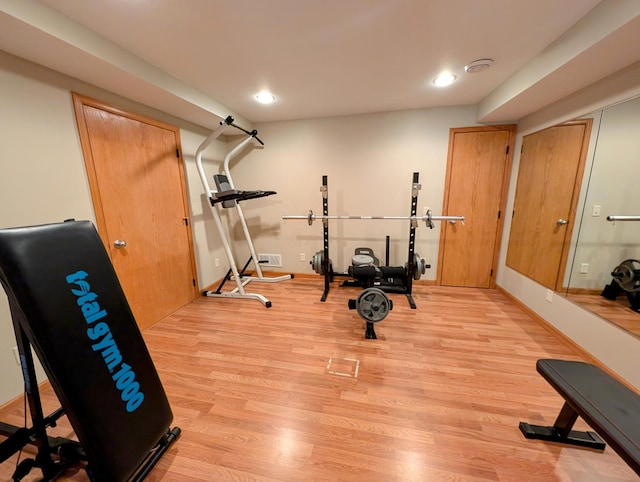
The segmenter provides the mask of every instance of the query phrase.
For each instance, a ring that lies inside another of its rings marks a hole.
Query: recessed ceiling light
[[[433,82],[436,86],[441,87],[447,86],[451,84],[456,78],[456,76],[450,73],[442,73],[439,75],[433,81]]]
[[[485,70],[491,66],[494,60],[491,59],[481,59],[468,63],[464,68],[467,73],[476,73]]]
[[[275,96],[269,92],[267,91],[260,91],[255,97],[257,101],[263,104],[269,104],[274,102],[275,100]]]

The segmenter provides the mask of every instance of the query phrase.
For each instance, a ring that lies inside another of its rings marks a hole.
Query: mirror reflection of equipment
[[[611,283],[605,287],[601,294],[604,297],[610,300],[615,300],[618,294],[622,291],[626,294],[633,311],[640,312],[640,260],[632,259],[626,259],[610,273],[613,279]]]
[[[619,102],[615,100],[612,104],[584,115],[592,117],[598,125],[591,140],[590,151],[591,164],[582,182],[582,215],[577,236],[572,241],[573,265],[568,265],[564,278],[563,290],[570,301],[632,335],[640,338],[640,325],[637,312],[628,309],[628,304],[621,298],[616,302],[608,302],[600,296],[604,286],[611,281],[610,272],[625,259],[640,259],[640,227],[639,220],[640,192],[637,181],[640,138],[637,134],[640,127],[640,95]],[[580,271],[587,264],[588,274]],[[620,288],[619,295],[627,293]]]

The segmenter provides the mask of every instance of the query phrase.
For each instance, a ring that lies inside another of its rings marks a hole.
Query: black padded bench
[[[142,481],[180,434],[180,429],[170,427],[173,417],[165,392],[105,248],[94,226],[88,221],[71,221],[62,223],[0,230],[0,283],[7,294],[23,373],[26,398],[33,426],[29,428],[0,423],[0,455],[0,464],[29,444],[37,446],[36,458],[24,458],[11,478],[18,482],[33,468],[41,469],[44,481],[54,480],[58,475],[76,464],[84,467],[92,482]],[[37,383],[32,350],[37,355],[62,407],[48,416],[44,416]],[[79,441],[47,436],[47,431],[62,415],[66,415]]]
[[[596,366],[581,362],[550,359],[537,360],[536,369],[548,383],[566,400],[553,426],[549,427],[533,425],[520,421],[520,429],[526,438],[559,442],[604,450],[607,442],[635,472],[640,476],[640,396]],[[571,430],[578,416],[598,433]]]

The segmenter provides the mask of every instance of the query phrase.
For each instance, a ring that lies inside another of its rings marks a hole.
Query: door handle
[[[567,225],[568,223],[568,221],[564,219],[561,218],[557,220],[556,224],[559,226],[563,225]]]
[[[126,241],[119,240],[115,240],[114,243],[114,247],[118,249],[126,247],[127,244]]]

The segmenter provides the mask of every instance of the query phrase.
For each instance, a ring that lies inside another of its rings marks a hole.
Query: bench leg
[[[587,431],[575,431],[571,429],[578,417],[577,413],[566,401],[553,426],[547,426],[531,425],[525,422],[520,422],[519,427],[526,439],[536,439],[550,441],[602,450],[606,447],[605,443],[595,432]]]
[[[553,426],[561,437],[565,438],[569,436],[572,428],[578,417],[577,412],[566,402],[565,402]]]

